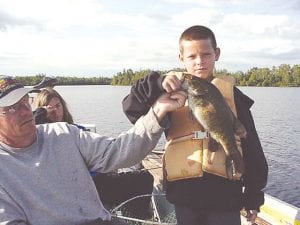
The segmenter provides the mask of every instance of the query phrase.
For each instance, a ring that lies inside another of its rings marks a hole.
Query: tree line
[[[71,77],[57,76],[52,76],[54,77],[58,80],[58,84],[56,85],[110,85],[112,80],[112,78],[104,77],[101,76],[97,77],[74,77],[76,76]],[[16,76],[16,79],[23,83],[24,85],[29,86],[33,86],[39,83],[46,74],[37,74],[39,75],[31,76]]]
[[[215,75],[224,75],[233,76],[236,80],[236,86],[244,86],[287,87],[300,87],[300,64],[291,66],[287,64],[283,64],[277,67],[273,66],[272,68],[260,68],[256,67],[252,68],[246,72],[239,71],[237,72],[229,72],[225,69],[215,71]],[[123,69],[123,71],[118,73],[111,78],[102,76],[96,77],[71,77],[55,76],[58,80],[58,85],[133,85],[137,80],[142,78],[152,71],[149,69],[134,71],[131,69]],[[46,74],[39,74],[34,76],[17,76],[16,78],[26,85],[33,86],[39,83]],[[167,70],[158,70],[157,72],[162,75],[168,72]],[[175,68],[171,70],[180,71],[184,71],[184,69],[179,68]]]
[[[273,66],[272,69],[266,68],[258,68],[256,67],[252,68],[246,72],[239,71],[237,72],[229,72],[225,69],[221,70],[216,70],[214,75],[224,75],[233,76],[236,80],[236,86],[260,86],[271,87],[269,86],[278,87],[300,87],[300,65],[291,66],[287,64],[283,64],[277,67]],[[132,85],[139,79],[150,73],[150,70],[146,70],[134,71],[130,69],[124,70],[113,77],[111,85]],[[171,70],[180,71],[184,71],[184,69],[175,68]],[[167,73],[169,71],[157,71],[158,73],[163,74]]]

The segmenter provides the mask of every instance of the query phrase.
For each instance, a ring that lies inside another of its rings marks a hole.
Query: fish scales
[[[188,100],[189,106],[195,118],[209,133],[211,137],[223,147],[226,155],[226,171],[229,178],[232,178],[232,173],[237,172],[243,174],[244,172],[244,164],[242,156],[238,150],[235,135],[245,133],[245,129],[236,118],[220,92],[213,84],[201,78],[188,74],[184,74],[183,77],[184,78],[183,87],[188,93]]]

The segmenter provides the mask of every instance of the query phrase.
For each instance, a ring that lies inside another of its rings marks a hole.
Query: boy
[[[192,26],[184,31],[181,36],[179,42],[180,53],[179,58],[184,65],[188,73],[212,82],[218,87],[233,112],[245,127],[247,132],[247,139],[237,139],[243,156],[245,167],[245,172],[242,177],[237,177],[232,180],[225,176],[220,162],[224,161],[224,151],[219,149],[215,152],[208,150],[207,138],[199,136],[192,140],[187,138],[186,131],[203,131],[201,125],[195,122],[186,111],[178,110],[168,115],[172,125],[166,133],[167,141],[165,157],[166,183],[166,195],[168,200],[175,205],[177,221],[180,225],[197,225],[201,224],[210,225],[240,225],[240,209],[245,208],[248,220],[254,222],[260,207],[264,202],[264,194],[261,190],[266,186],[268,169],[267,164],[255,127],[250,108],[254,102],[229,82],[221,79],[215,81],[213,74],[215,62],[219,59],[220,53],[214,34],[209,28],[202,26]],[[171,93],[181,88],[181,81],[176,75],[159,76],[155,71],[139,81],[132,87],[130,94],[123,99],[123,110],[133,124],[140,116],[145,114],[158,97],[164,92]],[[217,168],[209,168],[212,164]],[[195,155],[200,157],[195,160]],[[181,171],[186,171],[183,176]]]

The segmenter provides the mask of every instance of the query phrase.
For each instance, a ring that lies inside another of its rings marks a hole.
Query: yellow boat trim
[[[266,205],[263,205],[261,208],[261,212],[262,212],[269,216],[273,219],[280,224],[285,225],[300,225],[300,220],[296,218],[294,217],[293,217],[286,215],[282,214],[282,212]]]

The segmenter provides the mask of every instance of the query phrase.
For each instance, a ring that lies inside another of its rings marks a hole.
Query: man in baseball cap
[[[109,212],[103,205],[89,172],[90,170],[102,173],[107,173],[122,168],[131,166],[141,161],[156,145],[165,128],[160,125],[168,112],[176,110],[180,106],[184,105],[186,98],[186,93],[182,91],[174,92],[171,97],[168,93],[162,95],[154,104],[146,115],[141,117],[131,129],[115,138],[106,137],[92,132],[84,131],[73,125],[66,123],[50,123],[35,125],[28,93],[34,89],[25,88],[21,83],[10,77],[0,76],[0,212],[0,224],[63,225],[77,224],[94,225],[118,225],[125,224]]]
[[[29,146],[36,138],[36,129],[31,106],[29,102],[29,97],[28,93],[35,90],[31,88],[25,88],[23,84],[12,77],[0,75],[0,143],[4,143],[8,144],[12,147],[18,148],[24,146]],[[1,212],[0,217],[1,219]]]
[[[25,88],[23,84],[15,79],[15,78],[8,76],[1,75],[0,78],[0,107],[5,107],[13,105],[23,98],[28,93],[36,91],[35,89],[31,88]]]

